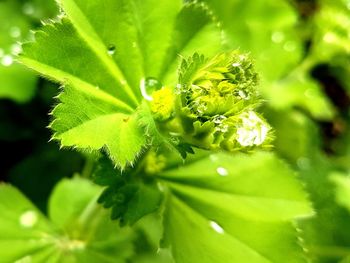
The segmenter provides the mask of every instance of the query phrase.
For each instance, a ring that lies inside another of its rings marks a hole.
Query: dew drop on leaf
[[[11,53],[14,55],[18,55],[22,50],[21,45],[20,45],[17,43],[16,43],[12,45],[11,48]]]
[[[247,94],[248,93],[242,90],[239,90],[238,94],[242,99],[247,100],[249,99],[249,95]]]
[[[107,51],[109,55],[112,55],[110,56],[114,55],[114,54],[116,50],[116,49],[115,45],[109,45],[108,47],[108,51]]]
[[[211,154],[209,157],[212,162],[217,162],[219,159],[217,155],[215,154]]]
[[[149,78],[143,79],[141,80],[140,85],[140,90],[142,95],[145,99],[149,101],[153,100],[152,96],[151,96],[153,92],[162,88],[162,83],[158,80],[157,79],[152,77],[147,77]]]
[[[275,43],[282,43],[280,42],[284,41],[285,37],[283,32],[277,31],[275,32],[273,32],[271,38],[271,40]]]
[[[213,230],[220,234],[224,234],[225,232],[223,228],[217,223],[214,221],[210,221],[210,225]]]
[[[221,176],[227,176],[228,174],[228,172],[226,168],[222,167],[218,167],[216,171],[217,171],[217,173]]]
[[[225,121],[226,117],[223,115],[216,115],[215,117],[214,115],[213,122],[216,124],[221,124],[224,119]]]
[[[288,41],[284,44],[283,49],[288,52],[292,52],[296,50],[296,43],[292,41]]]
[[[19,219],[20,225],[26,228],[31,228],[35,226],[35,225],[38,221],[38,216],[36,212],[31,210],[27,211],[22,214],[21,215]]]
[[[32,3],[28,2],[26,3],[24,3],[22,9],[23,13],[27,15],[33,15],[35,13],[35,9]]]
[[[10,30],[10,36],[14,38],[17,38],[21,36],[21,31],[19,27],[11,27]]]
[[[7,67],[12,65],[13,63],[13,57],[10,55],[6,55],[2,57],[1,63],[2,65]]]

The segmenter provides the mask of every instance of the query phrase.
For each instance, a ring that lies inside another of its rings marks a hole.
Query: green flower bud
[[[180,119],[183,130],[183,137],[185,142],[198,147],[206,149],[218,149],[220,148],[232,151],[263,145],[270,136],[270,127],[263,118],[255,113],[255,110],[261,101],[257,89],[258,77],[253,65],[253,62],[247,54],[241,54],[237,51],[226,53],[222,53],[209,60],[197,54],[188,59],[183,61],[180,69],[179,84],[176,90],[178,97],[176,104],[176,114]]]
[[[187,61],[183,62],[180,73],[178,91],[181,95],[181,106],[189,109],[191,113],[197,116],[201,116],[206,119],[210,119],[214,116],[219,115],[231,116],[242,110],[246,107],[257,103],[258,95],[256,88],[257,84],[257,74],[254,69],[251,59],[246,55],[239,54],[236,50],[235,52],[221,54],[208,61],[204,61],[204,58],[196,54]],[[193,67],[197,67],[197,71],[193,72]],[[191,74],[185,71],[190,71]]]

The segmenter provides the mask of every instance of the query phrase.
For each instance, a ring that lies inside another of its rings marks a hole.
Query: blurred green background
[[[314,262],[350,262],[350,83],[350,0],[201,0],[211,7],[225,33],[224,41],[227,46],[251,53],[260,74],[261,92],[266,102],[263,109],[265,115],[276,131],[275,151],[299,172],[316,210],[316,217],[299,222],[307,253]],[[48,143],[51,133],[46,127],[50,121],[49,113],[56,102],[53,97],[57,95],[60,87],[41,78],[31,71],[16,63],[16,54],[21,51],[20,43],[31,40],[32,36],[31,30],[37,29],[42,23],[60,13],[53,0],[0,0],[0,147],[3,157],[0,167],[0,181],[10,182],[18,188],[44,212],[46,211],[48,196],[57,182],[82,170],[86,158],[75,152],[66,150],[60,151],[57,143]]]

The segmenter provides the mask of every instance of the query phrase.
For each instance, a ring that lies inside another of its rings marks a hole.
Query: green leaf
[[[62,180],[56,187],[50,199],[49,210],[51,222],[45,217],[15,188],[5,185],[0,185],[0,207],[3,211],[0,220],[0,247],[1,245],[0,256],[2,262],[33,262],[40,263],[63,262],[71,263],[86,262],[113,262],[122,263],[132,255],[133,251],[132,241],[134,236],[129,229],[120,229],[116,223],[111,222],[103,208],[99,207],[96,200],[102,189],[87,180],[76,177],[75,178]]]
[[[154,185],[146,185],[142,184],[138,186],[137,191],[133,197],[128,204],[128,209],[123,217],[125,221],[131,223],[129,224],[133,224],[145,215],[157,211],[160,207],[162,199],[162,195],[158,188]]]
[[[114,163],[121,168],[134,162],[142,147],[146,142],[143,129],[138,127],[134,114],[142,99],[140,84],[144,78],[151,77],[161,79],[166,75],[171,76],[172,82],[163,82],[167,85],[176,83],[176,71],[179,55],[192,54],[199,47],[200,52],[209,55],[216,52],[221,45],[220,37],[214,44],[211,39],[221,35],[208,11],[196,4],[182,5],[181,1],[166,0],[160,3],[153,0],[142,1],[136,0],[101,1],[61,0],[59,2],[68,18],[47,25],[35,34],[35,42],[23,45],[24,51],[20,59],[23,63],[51,79],[65,85],[64,92],[58,97],[61,102],[53,112],[54,120],[51,126],[55,133],[53,138],[61,141],[62,146],[74,147],[91,150],[106,149]],[[96,10],[105,10],[102,14]],[[188,30],[184,30],[185,24]]]
[[[318,130],[315,124],[311,119],[301,112],[295,109],[295,110],[276,111],[270,110],[267,114],[267,118],[274,129],[276,135],[276,139],[274,143],[275,149],[276,151],[290,162],[296,164],[302,168],[309,166],[310,160],[307,158],[318,152],[320,143]]]
[[[20,45],[16,42],[21,41],[28,36],[31,25],[30,23],[24,15],[18,12],[18,9],[22,6],[14,1],[2,1],[0,4],[0,19],[2,22],[0,26],[0,98],[8,98],[20,103],[24,103],[30,100],[33,96],[36,90],[37,78],[34,74],[21,65],[18,64],[15,60],[16,53],[20,52]]]
[[[177,83],[177,75],[174,74],[179,66],[179,60],[180,58],[192,56],[196,52],[204,55],[207,57],[212,57],[223,49],[222,42],[222,32],[220,27],[214,22],[214,18],[211,12],[205,5],[196,3],[189,3],[184,5],[176,20],[174,30],[171,41],[172,44],[169,49],[164,61],[160,77],[166,84],[170,83],[173,84]]]
[[[80,216],[91,200],[92,204],[97,202],[97,196],[101,191],[100,187],[90,183],[77,177],[76,177],[71,180],[65,179],[60,182],[55,188],[50,197],[49,204],[49,209],[48,213],[53,223],[60,228],[65,229],[74,223],[74,220]],[[79,195],[76,194],[76,187],[79,183]],[[60,204],[66,204],[63,206]]]
[[[23,63],[60,83],[68,83],[78,87],[82,85],[86,86],[97,87],[104,93],[112,96],[133,108],[137,106],[137,101],[135,95],[125,81],[121,76],[117,66],[107,52],[107,47],[90,47],[95,44],[87,42],[84,39],[67,19],[63,19],[62,21],[44,26],[41,31],[36,32],[35,37],[36,42],[24,44],[21,60]],[[46,52],[41,51],[46,50]]]
[[[133,177],[132,170],[128,170],[123,174],[116,170],[114,168],[109,159],[101,158],[94,174],[94,181],[100,185],[107,186],[97,201],[107,208],[111,208],[111,218],[115,220],[119,218],[121,226],[128,224],[132,225],[141,218],[159,209],[162,199],[162,194],[159,190],[154,182],[143,182],[134,178]]]
[[[51,127],[55,132],[53,138],[61,141],[62,146],[73,146],[81,148],[87,148],[91,150],[97,150],[105,148],[114,162],[122,168],[134,162],[135,158],[139,153],[146,142],[146,139],[143,134],[143,130],[139,127],[136,117],[128,112],[128,108],[118,100],[96,89],[82,83],[78,89],[68,85],[59,97],[61,102],[53,111],[53,115],[57,118],[52,122]],[[79,110],[84,108],[84,111]]]
[[[336,188],[335,192],[336,194],[336,200],[338,204],[344,207],[350,211],[350,180],[349,176],[339,175],[341,174],[332,174],[330,178],[333,183],[335,184]]]
[[[24,2],[21,7],[24,14],[25,14],[31,18],[36,20],[38,21],[54,17],[58,12],[58,7],[55,0],[30,0]]]
[[[137,111],[137,117],[139,125],[144,128],[146,136],[148,136],[150,143],[156,150],[161,149],[167,152],[181,155],[184,160],[188,153],[194,153],[191,147],[187,144],[180,142],[178,138],[165,133],[160,131],[153,117],[149,107],[144,101]]]
[[[350,52],[350,42],[349,38],[350,30],[349,28],[350,24],[350,11],[346,4],[339,1],[322,1],[320,5],[320,10],[316,14],[314,20],[313,37],[312,41],[317,44],[312,47],[312,54],[317,61],[321,63],[324,62],[333,62],[335,55],[340,54],[344,56],[349,56]]]
[[[348,18],[341,11],[327,13],[328,21],[320,14],[315,15],[317,19],[326,20],[314,25],[305,24],[299,28],[299,33],[296,29],[298,24],[298,14],[287,1],[262,0],[252,1],[228,0],[200,0],[210,6],[226,33],[228,45],[233,48],[239,48],[246,52],[251,52],[255,60],[255,64],[261,80],[261,93],[271,106],[277,109],[296,107],[301,107],[311,113],[313,117],[324,120],[328,120],[334,117],[334,109],[329,100],[317,83],[308,77],[308,73],[318,56],[325,55],[334,54],[334,42],[331,46],[322,44],[324,35],[314,29],[320,27],[324,34],[334,29],[341,30],[341,39],[338,44],[346,47],[345,35],[347,36],[346,26]],[[302,64],[303,48],[302,39],[306,39],[307,29],[318,35],[312,40],[312,53]],[[345,25],[339,25],[342,20]]]
[[[49,215],[52,221],[72,239],[79,240],[84,243],[84,249],[71,252],[71,257],[76,259],[72,262],[122,262],[132,254],[133,249],[131,243],[133,236],[129,229],[120,229],[117,224],[110,221],[108,215],[104,209],[97,204],[97,199],[102,189],[84,178],[74,177],[76,178],[62,180],[55,188],[50,198],[49,207]],[[79,188],[79,194],[76,193]]]
[[[195,53],[190,57],[186,59],[183,59],[181,64],[179,68],[179,83],[181,84],[185,84],[189,83],[194,76],[200,69],[202,67],[205,65],[206,60],[204,56],[197,53]]]
[[[305,73],[306,69],[301,66],[286,77],[274,83],[263,88],[263,92],[268,92],[269,99],[271,99],[271,106],[274,108],[279,110],[284,109],[290,109],[296,105],[308,111],[313,116],[318,119],[324,120],[328,120],[333,118],[335,114],[335,109],[330,100],[322,91],[322,87]]]
[[[298,20],[298,14],[287,1],[261,0],[252,1],[230,0],[201,0],[209,5],[213,10],[218,20],[226,32],[226,39],[229,45],[234,48],[240,48],[244,52],[251,52],[256,61],[256,65],[257,69],[261,74],[262,79],[268,83],[261,84],[269,86],[268,82],[277,80],[282,76],[290,71],[300,60],[302,53],[302,44],[295,30]]]
[[[13,262],[29,254],[33,254],[41,250],[46,250],[48,246],[52,246],[53,242],[44,236],[48,235],[52,236],[54,232],[51,224],[33,204],[15,188],[9,185],[1,184],[0,187],[0,207],[1,211],[0,222],[0,257],[2,262]]]
[[[115,47],[114,59],[128,78],[136,93],[140,95],[139,90],[140,79],[145,76],[151,76],[156,77],[159,75],[160,67],[170,44],[174,21],[178,12],[180,11],[182,3],[178,0],[169,0],[163,1],[149,0],[145,1],[135,0],[130,1],[124,0],[93,1],[77,0],[72,1],[66,0],[60,0],[62,6],[73,23],[83,37],[89,42],[94,42],[102,49],[111,45]],[[96,11],[102,9],[106,11],[101,14]]]
[[[170,244],[172,251],[177,262],[302,262],[306,262],[300,245],[298,241],[296,229],[291,223],[294,219],[312,215],[312,210],[300,184],[293,173],[286,165],[273,155],[268,153],[258,153],[248,156],[243,154],[234,156],[220,153],[198,160],[181,167],[163,172],[159,176],[169,188],[171,193],[168,198],[164,223],[166,242]]]

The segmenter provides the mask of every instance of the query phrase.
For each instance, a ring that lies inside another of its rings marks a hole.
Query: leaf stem
[[[81,177],[86,178],[90,178],[94,168],[95,164],[95,158],[91,156],[88,156],[86,159],[84,166],[81,173]]]

